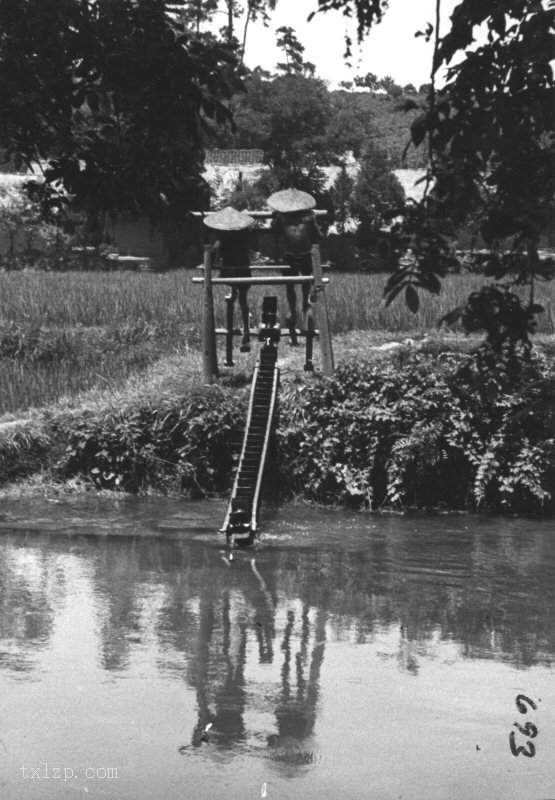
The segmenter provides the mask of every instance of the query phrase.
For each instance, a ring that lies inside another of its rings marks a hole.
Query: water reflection
[[[31,672],[36,664],[36,657],[47,644],[51,635],[56,605],[59,609],[64,600],[64,572],[59,570],[47,551],[29,552],[17,542],[7,548],[3,548],[0,562],[0,668],[19,672]]]
[[[554,589],[555,541],[547,527],[527,527],[518,522],[472,525],[461,522],[388,520],[376,523],[374,518],[345,517],[331,534],[317,525],[299,543],[286,540],[287,524],[252,553],[238,552],[233,561],[213,537],[154,538],[154,521],[146,527],[147,536],[110,537],[62,536],[17,533],[5,526],[0,545],[0,669],[7,675],[23,671],[30,676],[41,666],[41,656],[49,647],[64,609],[85,596],[90,600],[99,669],[121,681],[149,656],[159,677],[181,682],[196,697],[195,722],[174,747],[184,756],[200,752],[225,759],[238,750],[263,756],[281,774],[289,775],[318,763],[320,753],[316,724],[321,712],[322,676],[327,652],[337,644],[360,645],[376,642],[378,658],[396,663],[399,671],[418,678],[423,661],[436,658],[442,646],[449,646],[452,660],[493,660],[524,668],[541,664],[552,667],[555,660]]]
[[[311,735],[314,729],[318,697],[320,673],[324,657],[326,629],[326,614],[317,610],[314,625],[314,641],[308,662],[308,648],[311,629],[308,606],[304,604],[302,610],[299,648],[296,653],[292,653],[292,637],[296,614],[292,611],[288,612],[282,647],[285,655],[281,673],[281,687],[279,700],[275,710],[278,733],[267,738],[271,746],[279,746],[291,739],[302,739]],[[293,655],[295,668],[294,678],[291,672]]]
[[[186,680],[196,691],[198,718],[191,737],[191,745],[197,748],[209,743],[221,750],[239,745],[259,751],[263,747],[271,748],[271,759],[284,763],[311,763],[313,756],[309,749],[299,753],[296,744],[312,735],[316,717],[320,671],[324,657],[327,614],[319,609],[314,610],[306,603],[297,609],[298,599],[283,597],[269,571],[258,565],[255,558],[240,554],[232,563],[224,556],[217,561],[217,576],[213,570],[202,571],[197,594],[180,603],[180,607],[195,608],[194,627],[188,626],[188,640],[181,642],[186,665]],[[166,609],[158,633],[162,642],[177,642],[176,630],[168,630],[168,621],[177,622],[180,631],[185,631],[184,620],[169,616]],[[244,719],[250,705],[254,707],[263,726],[248,732]],[[190,636],[194,629],[195,643],[192,647]]]

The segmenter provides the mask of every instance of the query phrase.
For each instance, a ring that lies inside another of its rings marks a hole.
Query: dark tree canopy
[[[42,195],[54,205],[61,201],[55,190],[59,183],[90,216],[122,213],[147,214],[153,222],[199,205],[206,190],[202,177],[206,120],[225,125],[231,118],[225,102],[239,87],[234,49],[211,36],[198,34],[170,13],[164,0],[1,0],[0,71],[0,145],[18,162],[43,167]]]
[[[398,208],[402,205],[405,198],[404,190],[396,177],[392,172],[386,156],[379,148],[369,144],[360,162],[360,168],[355,182],[352,200],[353,216],[360,222],[359,237],[362,243],[374,234],[384,225],[384,213],[393,208]]]
[[[231,105],[236,128],[234,135],[227,134],[219,139],[223,146],[262,149],[264,162],[272,169],[280,185],[309,188],[311,177],[315,177],[319,167],[335,162],[337,134],[330,136],[327,130],[332,117],[330,95],[323,81],[296,72],[271,77],[255,71],[245,79],[246,92],[235,96]]]
[[[258,120],[259,131],[262,135],[257,138],[264,153],[264,159],[278,177],[279,184],[308,188],[305,179],[315,176],[318,168],[330,163],[332,158],[330,143],[326,135],[326,129],[329,118],[330,104],[329,95],[323,81],[297,74],[285,74],[270,81],[262,80],[249,80],[249,107],[246,117]]]

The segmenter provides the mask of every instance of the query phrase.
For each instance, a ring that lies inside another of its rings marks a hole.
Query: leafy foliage
[[[244,98],[235,98],[233,109],[238,136],[235,142],[236,146],[262,148],[265,163],[269,165],[280,186],[317,187],[323,180],[318,168],[331,163],[333,158],[333,148],[325,132],[330,113],[330,100],[328,91],[323,81],[293,72],[270,80],[255,72],[245,82],[247,92]]]
[[[385,152],[392,169],[403,168],[425,168],[427,164],[427,155],[423,150],[407,147],[411,139],[411,124],[419,115],[426,98],[425,94],[411,95],[409,99],[405,94],[395,100],[389,95],[380,94],[373,91],[335,91],[331,93],[332,113],[329,123],[330,136],[338,131],[338,149],[351,150],[358,159],[368,147],[376,147]],[[410,98],[410,105],[406,104]]]
[[[481,510],[505,513],[548,514],[554,512],[555,442],[554,377],[540,357],[524,361],[508,352],[501,357],[485,346],[472,356],[404,345],[393,357],[344,363],[332,378],[309,385],[288,384],[281,393],[278,435],[278,476],[281,492],[321,502],[394,509],[423,508]],[[36,432],[0,439],[1,481],[46,468],[55,479],[87,479],[94,487],[135,492],[153,490],[196,496],[229,490],[240,451],[248,394],[220,387],[205,388],[157,403],[145,402],[97,414],[58,413]]]
[[[239,210],[260,210],[267,207],[266,202],[268,197],[274,192],[281,188],[279,180],[277,176],[271,172],[265,170],[261,170],[260,175],[252,182],[244,181],[230,193],[225,202],[225,205],[229,205]]]
[[[330,193],[334,208],[334,217],[338,232],[341,235],[345,233],[348,221],[352,218],[354,209],[353,196],[355,181],[348,173],[345,165],[342,166],[331,189]]]
[[[373,364],[354,362],[344,364],[326,385],[304,389],[288,399],[287,423],[279,433],[283,476],[288,475],[288,491],[300,492],[314,500],[372,507],[487,509],[501,512],[548,513],[553,511],[553,489],[555,444],[553,424],[538,410],[548,395],[548,373],[540,360],[523,367],[515,359],[499,360],[491,352],[464,359],[459,355],[445,353],[438,359],[404,348],[392,363]]]
[[[359,229],[360,238],[363,242],[371,235],[383,228],[385,220],[384,212],[389,212],[403,204],[405,197],[403,189],[397,178],[392,172],[385,154],[378,148],[374,146],[368,146],[362,159],[353,192],[353,211],[360,224]]]
[[[512,285],[528,283],[531,295],[526,308],[522,301],[511,302],[505,325],[506,336],[528,341],[529,328],[523,329],[522,318],[534,308],[533,287],[538,275],[538,247],[541,234],[551,225],[555,213],[554,90],[551,62],[553,53],[555,9],[534,0],[461,0],[451,18],[451,29],[442,39],[430,24],[424,36],[436,36],[431,86],[425,110],[412,124],[412,140],[416,148],[426,143],[429,159],[426,195],[419,209],[408,205],[404,220],[398,225],[399,255],[409,246],[414,258],[409,268],[401,263],[398,273],[385,289],[389,300],[402,290],[414,309],[415,286],[435,289],[444,273],[449,250],[448,223],[456,227],[469,220],[479,220],[481,235],[493,250],[507,248],[527,254],[520,273],[503,279],[503,285],[495,289],[506,296]],[[322,10],[337,9],[357,16],[360,38],[379,20],[388,3],[378,0],[370,5],[360,0],[338,0],[318,3]],[[439,68],[448,66],[446,86],[436,92],[435,76]],[[470,48],[479,25],[486,33],[486,41],[479,46]],[[462,318],[475,318],[471,312]],[[450,65],[461,54],[458,64]]]
[[[51,450],[52,442],[47,433],[38,426],[32,425],[23,426],[14,425],[13,429],[0,437],[0,485],[10,483],[40,472],[43,468],[48,459],[48,455]]]
[[[0,258],[0,266],[8,270],[34,267],[48,269],[63,266],[68,262],[70,235],[59,227],[44,219],[39,204],[30,200],[25,191],[13,187],[8,191],[0,193],[0,234],[7,238],[8,246]]]
[[[155,223],[199,205],[206,190],[202,178],[205,118],[223,125],[231,120],[225,101],[239,86],[234,48],[216,40],[213,36],[197,34],[171,17],[163,0],[24,0],[17,2],[3,0],[3,33],[0,42],[0,143],[17,163],[42,164],[44,179],[33,188],[42,194],[46,207],[54,212],[71,195],[78,206],[92,217],[125,212],[146,214]]]
[[[277,68],[285,74],[305,74],[313,77],[315,69],[313,64],[304,61],[303,55],[305,48],[298,40],[294,31],[290,26],[282,26],[275,31],[278,35],[276,39],[277,46],[283,49],[286,59],[284,63],[277,64]]]
[[[65,451],[55,467],[56,476],[66,478],[76,476],[89,479],[95,487],[136,492],[150,487],[167,491],[171,490],[198,497],[208,493],[227,490],[239,456],[246,404],[246,397],[236,398],[216,386],[208,390],[194,393],[180,404],[167,404],[160,407],[142,406],[97,417],[92,416],[77,423],[63,418],[55,424],[56,436],[66,441]]]
[[[377,89],[379,85],[379,81],[377,75],[373,73],[369,72],[364,76],[356,76],[354,80],[354,85],[358,87],[365,87],[371,90]]]
[[[322,167],[344,164],[350,153],[359,159],[365,155],[379,154],[376,170],[380,171],[383,162],[382,143],[387,152],[388,172],[402,163],[402,155],[409,137],[409,120],[401,110],[393,106],[384,96],[353,92],[330,92],[323,82],[307,74],[303,67],[292,63],[285,75],[272,76],[256,71],[245,79],[246,92],[234,97],[231,106],[236,127],[234,133],[225,132],[215,135],[220,145],[247,148],[261,148],[271,172],[271,179],[278,189],[292,185],[316,195],[321,206],[326,204]],[[244,187],[227,201],[233,204],[239,202],[244,208],[243,196],[248,196],[256,209],[260,206],[263,187],[261,182],[258,188]],[[410,153],[409,163],[418,163]]]
[[[353,91],[330,91],[322,82],[307,75],[298,75],[305,80],[286,83],[284,77],[295,78],[296,74],[273,76],[256,70],[244,80],[246,91],[235,95],[231,103],[235,126],[233,133],[228,127],[213,131],[214,139],[221,147],[260,148],[268,152],[272,131],[272,113],[277,99],[280,109],[285,111],[291,132],[290,137],[300,139],[298,146],[304,149],[318,148],[322,156],[321,165],[342,163],[349,151],[358,159],[367,147],[375,146],[386,152],[391,168],[410,167],[422,167],[426,165],[426,154],[414,149],[405,152],[410,138],[410,122],[418,116],[420,104],[425,102],[425,95],[413,99],[414,106],[407,111],[403,102],[395,103],[387,95]],[[285,89],[293,87],[294,91],[290,103]],[[310,116],[314,111],[317,115],[313,125]],[[306,128],[307,136],[303,124],[305,118],[311,127]],[[313,132],[318,134],[318,141],[312,140]]]

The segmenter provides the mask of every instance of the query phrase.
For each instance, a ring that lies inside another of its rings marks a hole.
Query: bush
[[[358,244],[364,245],[372,241],[377,231],[383,228],[385,223],[384,214],[392,208],[400,206],[405,201],[405,193],[399,181],[393,172],[387,157],[377,146],[369,144],[361,162],[354,187],[352,202],[352,214],[359,221],[358,234]]]
[[[555,450],[552,417],[543,413],[548,406],[550,384],[545,365],[538,360],[510,370],[500,362],[495,369],[483,352],[470,358],[447,352],[435,357],[403,347],[392,362],[376,364],[350,362],[340,367],[334,377],[321,386],[314,386],[291,395],[283,417],[288,422],[279,432],[282,477],[288,494],[299,493],[318,502],[401,509],[440,507],[508,513],[548,513],[553,511],[553,457]]]
[[[41,471],[47,462],[52,443],[48,435],[38,427],[32,426],[23,426],[13,423],[8,423],[4,425],[5,430],[1,431],[0,442],[0,485],[10,483],[28,477]]]
[[[553,404],[555,381],[542,357],[508,352],[497,355],[483,347],[470,356],[454,351],[440,351],[434,341],[417,349],[408,344],[371,362],[358,360],[341,365],[333,377],[308,384],[286,384],[280,395],[280,420],[277,432],[277,473],[274,477],[283,497],[299,496],[313,501],[379,509],[446,509],[546,515],[554,512],[555,408]],[[246,417],[247,390],[214,386],[191,390],[186,397],[136,405],[93,415],[63,414],[46,420],[41,429],[12,433],[0,442],[0,483],[28,476],[47,467],[53,480],[86,479],[96,488],[135,492],[153,490],[193,498],[230,490],[238,461]]]
[[[65,479],[77,477],[89,479],[95,487],[133,492],[151,488],[163,491],[179,491],[192,498],[229,489],[240,451],[246,411],[246,396],[234,397],[218,386],[197,391],[179,403],[167,403],[157,407],[147,405],[85,418],[79,421],[64,418],[56,424],[57,436],[66,442],[65,452],[54,467],[56,477]]]
[[[39,205],[28,198],[25,194],[21,183],[0,185],[0,234],[5,241],[0,258],[0,267],[7,269],[19,269],[30,267],[41,269],[63,268],[67,265],[69,254],[70,236],[59,226],[46,221],[42,217]]]

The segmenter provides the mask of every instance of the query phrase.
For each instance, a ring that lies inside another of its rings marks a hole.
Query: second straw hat
[[[207,227],[218,230],[235,231],[246,229],[254,223],[254,218],[245,213],[228,206],[221,210],[215,212],[211,212],[206,215],[204,219],[204,223]]]
[[[274,193],[268,198],[267,203],[273,210],[284,213],[290,213],[300,211],[313,209],[316,205],[315,199],[308,193],[295,189],[286,189]]]

